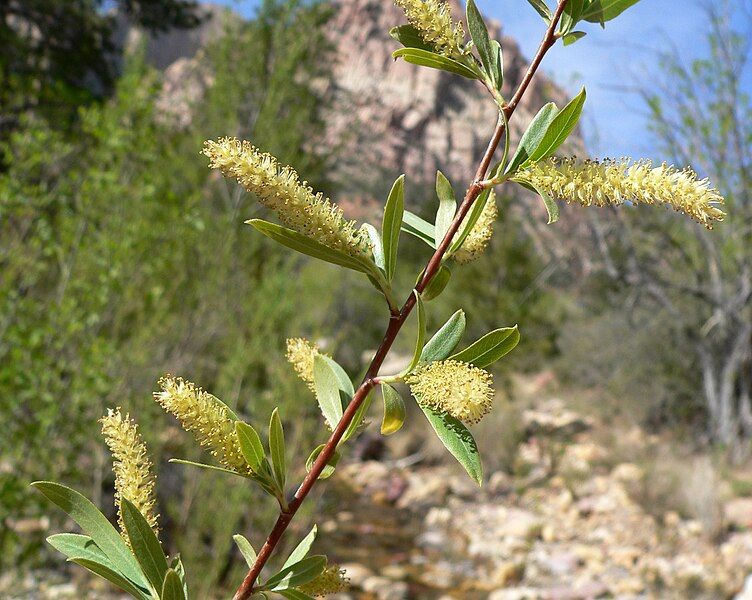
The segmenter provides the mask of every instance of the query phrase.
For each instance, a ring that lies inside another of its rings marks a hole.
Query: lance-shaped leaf
[[[568,46],[572,44],[586,36],[586,33],[582,31],[573,31],[563,36],[562,38],[564,46]]]
[[[562,34],[568,34],[574,27],[581,17],[585,6],[585,0],[569,0],[564,9],[559,25],[559,32]]]
[[[450,182],[440,171],[437,171],[436,184],[436,190],[439,201],[439,205],[435,219],[434,234],[436,239],[442,240],[449,228],[455,216],[457,205],[454,192]]]
[[[317,527],[315,524],[311,530],[292,552],[283,565],[283,569],[301,561],[308,553],[316,537],[317,531]]]
[[[115,528],[97,508],[86,498],[78,492],[63,485],[52,482],[40,481],[30,484],[70,516],[95,543],[107,557],[124,576],[142,587],[148,587],[148,583],[138,563],[121,536]]]
[[[544,0],[527,0],[530,5],[534,8],[543,19],[546,23],[550,23],[553,16],[549,8]]]
[[[232,470],[217,466],[183,459],[172,458],[167,462],[190,466],[224,473],[236,476],[245,477],[245,475]]]
[[[586,99],[586,92],[584,87],[581,92],[561,110],[551,122],[546,131],[540,143],[532,154],[524,164],[540,161],[552,155],[567,138],[577,125]]]
[[[186,600],[186,598],[181,580],[178,574],[174,570],[169,569],[166,574],[161,591],[161,600]]]
[[[124,526],[134,554],[139,563],[144,574],[155,590],[161,590],[168,567],[165,556],[158,539],[146,519],[130,500],[126,498],[121,498],[121,507]]]
[[[322,480],[328,478],[333,474],[341,456],[339,452],[335,451],[325,466],[318,478]],[[316,460],[326,446],[325,444],[321,444],[314,449],[307,459],[305,467],[307,472],[311,471]]]
[[[479,79],[481,75],[469,67],[457,61],[439,54],[430,51],[417,48],[403,48],[393,52],[392,56],[396,59],[401,57],[407,62],[418,65],[454,73],[470,79]]]
[[[451,356],[450,359],[468,363],[480,368],[485,368],[497,361],[516,347],[519,342],[520,338],[518,327],[501,328],[497,329],[488,333],[463,350]]]
[[[257,555],[249,540],[241,534],[233,535],[233,539],[245,560],[249,568],[252,568],[256,560]]]
[[[370,406],[372,399],[370,391],[358,408],[353,418],[345,432],[340,442],[340,445],[350,439],[358,433],[364,421],[365,416]]]
[[[279,408],[275,408],[271,415],[269,429],[269,448],[272,461],[272,468],[280,491],[284,491],[286,476],[286,468],[285,445],[284,433],[278,409]]]
[[[471,37],[481,59],[481,63],[496,87],[500,87],[499,76],[496,68],[497,64],[495,54],[495,50],[493,49],[487,28],[481,14],[473,0],[467,0],[466,11],[466,16],[468,27]]]
[[[436,298],[442,293],[450,281],[451,275],[451,269],[444,264],[442,264],[437,272],[428,284],[424,289],[421,295],[422,299],[426,302]]]
[[[254,428],[245,422],[237,421],[235,425],[235,429],[241,451],[246,462],[254,473],[261,473],[266,459],[264,448],[260,437]]]
[[[153,595],[127,578],[121,573],[112,569],[104,564],[85,558],[77,558],[73,557],[70,561],[83,567],[93,573],[109,581],[119,588],[140,600],[153,600]]]
[[[542,141],[546,132],[559,111],[554,103],[551,102],[543,106],[530,123],[521,138],[517,148],[505,171],[507,174],[515,172],[522,164],[527,162],[530,156],[535,152]]]
[[[432,248],[436,248],[435,226],[409,211],[404,211],[403,217],[402,230],[425,242]]]
[[[377,229],[369,223],[363,224],[363,228],[367,233],[371,243],[374,262],[381,271],[385,273],[385,260],[383,244],[381,236]]]
[[[409,365],[404,372],[409,373],[417,366],[420,360],[425,341],[426,331],[426,313],[424,305],[419,293],[415,290],[413,290],[416,299],[417,309],[417,334],[413,357]]]
[[[557,202],[542,188],[534,185],[526,181],[522,181],[512,178],[512,180],[518,183],[527,189],[539,195],[543,201],[548,214],[548,224],[552,224],[559,220],[560,212]]]
[[[340,382],[339,378],[330,364],[323,355],[320,354],[314,357],[314,370],[313,368],[315,394],[322,413],[330,428],[334,430],[342,417],[343,412],[342,403],[340,395]]]
[[[425,345],[420,358],[421,362],[428,362],[446,359],[451,354],[458,344],[464,332],[466,323],[465,313],[460,309],[453,314],[447,321]]]
[[[354,388],[352,382],[344,369],[333,359],[327,355],[321,354],[323,358],[330,366],[337,378],[339,388],[346,398],[346,402],[354,395]]]
[[[480,217],[490,194],[492,188],[485,188],[475,200],[469,213],[463,221],[458,234],[452,242],[449,248],[449,254],[452,254],[460,248]]]
[[[424,41],[419,31],[411,25],[403,25],[401,26],[395,27],[390,30],[390,36],[400,42],[405,48],[416,48],[428,51],[433,51],[435,48]]]
[[[406,412],[404,401],[398,391],[390,385],[382,382],[381,386],[384,408],[384,412],[381,427],[381,433],[384,435],[390,435],[401,429],[404,423]]]
[[[365,273],[369,270],[364,261],[351,256],[345,253],[331,248],[295,231],[276,224],[258,219],[253,219],[246,222],[263,234],[281,244],[296,251],[321,260],[357,271]]]
[[[583,11],[582,18],[590,22],[602,24],[617,17],[627,9],[636,4],[640,0],[592,0],[591,4]]]
[[[117,569],[89,536],[69,533],[62,533],[49,536],[46,541],[54,548],[63,554],[68,558],[82,558],[97,562],[117,572]]]
[[[449,415],[421,405],[423,411],[432,427],[443,444],[465,469],[472,479],[481,485],[483,477],[481,461],[476,442],[467,427],[455,418]]]
[[[396,269],[399,239],[404,210],[404,175],[401,175],[394,183],[388,197],[384,211],[382,229],[383,246],[385,269],[387,280],[391,281]]]
[[[264,588],[273,591],[285,590],[303,585],[310,582],[323,572],[326,567],[327,561],[326,557],[322,555],[316,555],[304,559],[294,564],[288,566],[282,569],[264,584]]]

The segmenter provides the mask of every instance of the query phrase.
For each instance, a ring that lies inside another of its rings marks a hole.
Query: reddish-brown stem
[[[295,514],[309,493],[336,450],[339,443],[362,403],[375,385],[374,379],[401,329],[416,304],[415,294],[411,293],[398,313],[392,314],[384,336],[361,383],[347,407],[340,421],[285,510],[281,511],[274,527],[259,552],[255,561],[234,596],[232,600],[246,600],[254,591],[254,586],[261,571],[269,559]],[[483,190],[481,182],[486,174],[504,133],[504,120],[500,117],[472,182],[447,232],[426,266],[423,276],[415,289],[421,293],[438,271],[443,257],[474,202]],[[528,88],[547,51],[555,44],[557,37],[555,31],[568,0],[561,0],[535,56],[509,103],[503,109],[508,121]]]

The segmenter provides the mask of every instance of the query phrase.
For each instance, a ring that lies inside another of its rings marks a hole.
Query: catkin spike
[[[491,191],[480,215],[477,221],[459,248],[452,257],[457,263],[464,264],[473,261],[480,257],[487,247],[493,234],[493,227],[498,215],[495,192]]]
[[[227,407],[216,398],[193,384],[182,379],[168,375],[158,380],[162,391],[153,393],[155,400],[168,412],[174,415],[180,422],[183,429],[192,433],[201,446],[205,448],[226,468],[241,474],[250,474],[250,469],[244,458],[235,433],[235,421],[230,415]]]
[[[469,423],[476,423],[492,409],[494,394],[492,384],[492,376],[486,371],[464,362],[449,359],[429,363],[421,367],[408,377],[406,381],[420,404],[449,414],[462,421]]]
[[[336,564],[328,567],[319,575],[314,579],[308,583],[300,586],[296,589],[310,596],[319,597],[323,597],[341,592],[347,588],[349,581],[344,570],[340,569]]]
[[[152,464],[149,458],[146,446],[138,432],[138,426],[127,414],[123,416],[119,407],[113,410],[109,409],[107,415],[101,418],[102,433],[113,458],[113,471],[115,475],[115,499],[118,515],[118,522],[121,534],[127,543],[131,545],[124,526],[122,511],[122,498],[127,499],[139,510],[156,534],[158,534],[158,516],[155,512],[156,500],[154,491],[156,480],[151,470]]]
[[[286,344],[287,348],[286,357],[298,375],[308,386],[311,390],[315,392],[314,383],[314,363],[315,357],[321,353],[318,347],[307,340],[302,338],[292,338],[287,340]]]
[[[434,47],[438,53],[451,58],[461,58],[464,54],[463,50],[465,34],[461,23],[453,21],[450,9],[447,3],[440,0],[395,0],[395,4],[403,10],[409,23],[419,32],[423,40]]]
[[[371,248],[368,236],[364,230],[355,228],[355,223],[344,218],[342,210],[319,192],[315,192],[305,181],[301,182],[297,173],[289,166],[281,166],[272,155],[262,152],[247,141],[241,141],[235,138],[226,137],[205,142],[203,152],[210,160],[210,167],[219,170],[226,176],[235,178],[246,190],[256,195],[261,203],[276,212],[281,221],[288,227],[330,248],[341,251],[354,257],[371,258]]]
[[[715,221],[722,221],[726,215],[720,207],[724,202],[718,191],[711,187],[707,179],[699,179],[696,173],[688,168],[679,170],[664,163],[655,167],[650,161],[644,160],[633,162],[629,159],[599,161],[552,158],[532,165],[515,175],[515,180],[521,181],[543,190],[553,198],[588,206],[620,205],[627,201],[637,204],[664,205],[683,213],[710,229]]]

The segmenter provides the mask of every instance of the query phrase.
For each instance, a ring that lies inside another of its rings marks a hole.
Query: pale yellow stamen
[[[419,32],[423,40],[435,48],[437,52],[451,58],[461,58],[464,53],[463,49],[464,43],[464,31],[461,23],[453,21],[448,4],[439,0],[395,0],[395,4],[403,10],[409,23]]]
[[[317,597],[323,597],[341,592],[347,588],[349,581],[345,575],[345,571],[339,568],[339,566],[334,565],[327,568],[317,577],[308,583],[300,586],[297,589],[307,595]]]
[[[287,350],[286,355],[287,359],[291,364],[298,375],[308,386],[314,392],[314,358],[321,353],[317,346],[302,338],[293,338],[287,340]]]
[[[487,247],[493,234],[493,227],[498,215],[495,192],[491,191],[480,215],[477,221],[457,252],[453,255],[453,259],[457,262],[461,264],[467,263],[475,260],[480,257]]]

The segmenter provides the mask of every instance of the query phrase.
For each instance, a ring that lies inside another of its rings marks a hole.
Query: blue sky
[[[569,47],[558,45],[549,53],[543,66],[544,70],[567,89],[574,92],[582,85],[586,86],[589,95],[584,122],[589,151],[594,155],[618,157],[623,156],[661,158],[654,155],[654,145],[647,130],[640,100],[624,89],[645,83],[646,73],[657,73],[654,64],[657,52],[673,45],[688,62],[703,54],[705,46],[704,39],[705,17],[700,0],[642,0],[602,30],[599,26],[583,24],[588,36]],[[484,14],[502,23],[504,33],[516,39],[527,57],[534,53],[545,25],[525,0],[475,0]],[[257,0],[219,0],[224,4],[232,6],[245,15],[252,15]],[[752,0],[732,0],[737,9],[752,10]],[[752,80],[748,87],[752,93]]]

